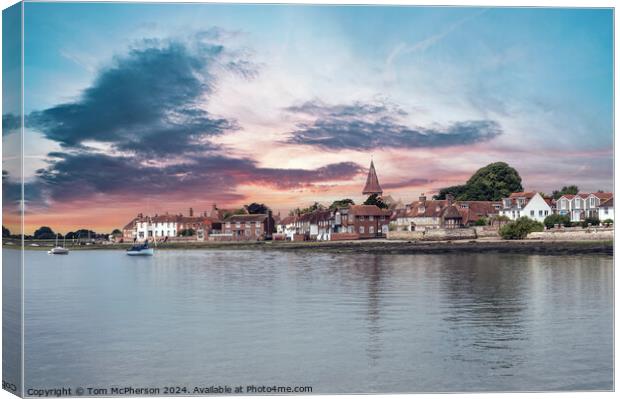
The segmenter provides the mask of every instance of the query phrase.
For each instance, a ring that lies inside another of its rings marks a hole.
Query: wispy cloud
[[[391,66],[396,59],[401,56],[418,52],[422,52],[437,44],[453,32],[469,21],[476,18],[486,12],[488,9],[481,9],[467,16],[448,26],[441,31],[422,40],[415,43],[399,43],[389,54],[385,62],[387,67]]]

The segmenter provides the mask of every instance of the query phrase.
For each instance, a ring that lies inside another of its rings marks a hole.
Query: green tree
[[[488,224],[488,220],[486,219],[487,218],[481,217],[473,224],[476,226],[486,226]]]
[[[246,205],[247,212],[250,214],[267,214],[269,210],[269,209],[265,204],[259,203],[252,203],[248,205]]]
[[[615,222],[611,219],[605,219],[602,223],[606,226],[614,225],[612,224]]]
[[[544,220],[544,225],[548,228],[553,228],[556,224],[558,225],[562,225],[566,227],[570,227],[571,224],[569,215],[552,214],[552,215],[547,216]]]
[[[178,236],[186,237],[195,235],[195,230],[190,228],[191,229],[184,229],[178,232]]]
[[[544,227],[542,223],[528,218],[524,216],[516,220],[505,225],[500,228],[499,233],[502,238],[507,240],[518,239],[524,239],[529,233],[539,231],[543,231]]]
[[[387,209],[388,205],[384,203],[379,195],[375,193],[370,195],[363,204],[366,205],[375,205],[380,208],[383,209]]]
[[[10,236],[10,232],[8,228],[6,228],[3,224],[2,229],[2,237],[8,237]]]
[[[42,226],[34,232],[34,239],[52,239],[56,238],[56,234],[54,232],[51,228],[46,226]]]
[[[559,199],[561,196],[566,195],[575,195],[579,193],[579,189],[578,186],[574,185],[568,185],[570,186],[565,186],[560,190],[555,190],[551,193],[554,199]]]
[[[439,194],[433,197],[436,199],[445,199],[447,194],[452,194],[456,200],[467,201],[479,200],[496,201],[509,196],[513,192],[523,191],[522,182],[520,175],[516,170],[504,162],[496,162],[481,168],[472,175],[465,185],[455,186],[440,189]]]
[[[122,231],[119,229],[114,229],[111,234],[113,236],[120,236],[122,235]]]
[[[352,199],[346,198],[348,199],[343,199],[334,201],[329,207],[330,210],[335,210],[335,209],[348,207],[350,205],[355,205],[354,201]]]

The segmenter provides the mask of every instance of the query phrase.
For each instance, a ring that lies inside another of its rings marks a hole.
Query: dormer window
[[[419,206],[418,209],[418,213],[424,213],[425,211],[425,207],[423,206]]]
[[[511,205],[511,199],[507,198],[505,199],[504,200],[504,207],[509,208]]]
[[[468,204],[464,203],[462,203],[461,206],[462,209],[466,209],[468,208]]]

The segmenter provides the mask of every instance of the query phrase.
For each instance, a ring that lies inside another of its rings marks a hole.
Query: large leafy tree
[[[46,226],[42,226],[34,232],[34,238],[37,239],[53,239],[57,236],[56,235],[51,228]]]
[[[6,228],[3,224],[2,229],[2,237],[8,237],[10,236],[10,232],[8,228]]]
[[[249,214],[267,214],[269,210],[269,209],[265,204],[259,203],[252,203],[248,205],[247,204],[246,208]]]
[[[343,199],[334,201],[329,207],[330,210],[335,210],[335,209],[348,207],[349,205],[353,205],[355,204],[353,200],[348,198],[347,199]]]
[[[555,190],[551,193],[554,199],[559,199],[561,196],[570,194],[571,195],[575,195],[579,193],[579,189],[578,186],[574,185],[568,185],[570,186],[565,186],[560,190]]]
[[[435,199],[445,199],[447,194],[452,194],[456,200],[470,201],[477,200],[495,201],[506,197],[514,192],[518,192],[523,190],[521,177],[517,171],[504,162],[498,162],[487,165],[475,172],[467,182],[463,185],[442,188]]]
[[[380,208],[384,209],[388,209],[388,205],[380,198],[378,194],[371,194],[366,200],[363,205],[375,205]]]

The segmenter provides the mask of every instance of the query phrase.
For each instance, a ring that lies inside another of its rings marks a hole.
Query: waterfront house
[[[526,216],[531,219],[543,222],[546,217],[553,213],[553,201],[549,198],[544,198],[539,192],[514,192],[507,198],[503,198],[500,215],[505,216],[512,220],[515,220],[523,216]]]
[[[222,231],[218,240],[230,240],[234,241],[253,240],[271,240],[275,227],[275,222],[272,216],[271,211],[267,214],[254,214],[232,215],[222,221]]]
[[[418,200],[413,202],[407,206],[405,210],[400,210],[395,213],[395,220],[396,230],[401,231],[424,231],[432,229],[447,228],[449,229],[474,225],[481,218],[489,218],[498,214],[502,203],[494,201],[455,201],[452,195],[448,195],[446,200],[428,200],[426,196],[422,193]]]
[[[190,208],[190,216],[176,215],[167,214],[162,215],[146,216],[141,213],[123,228],[123,240],[160,240],[181,235],[185,231],[190,231],[198,240],[202,240],[208,235],[212,228],[213,220],[204,213],[199,216],[194,216],[193,208]]]
[[[564,215],[569,215],[572,222],[578,222],[590,217],[597,218],[601,220],[609,219],[613,219],[613,193],[605,192],[598,192],[594,193],[581,193],[574,195],[567,194],[563,195],[556,201],[557,213]],[[612,217],[606,217],[610,215]]]
[[[614,209],[613,200],[614,202],[613,196],[601,202],[599,206],[598,216],[601,221],[610,220],[614,221]]]
[[[374,238],[383,237],[387,234],[390,221],[391,211],[379,208],[375,205],[350,205],[344,214],[341,210],[339,220],[335,216],[334,221],[338,220],[340,222],[338,231],[358,234],[360,238]]]

